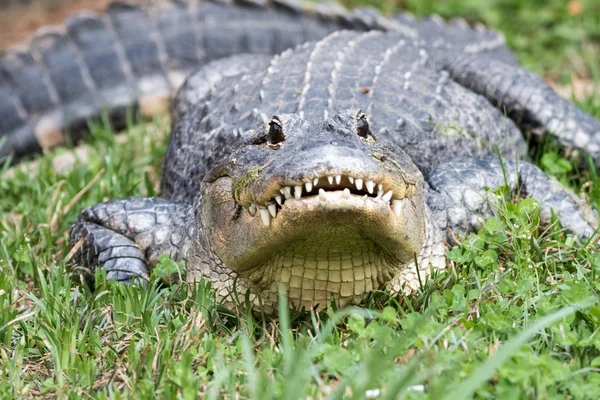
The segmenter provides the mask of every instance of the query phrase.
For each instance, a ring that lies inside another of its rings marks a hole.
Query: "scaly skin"
[[[359,300],[374,289],[414,290],[431,268],[444,268],[445,237],[449,231],[461,235],[474,230],[492,212],[484,188],[507,184],[511,191],[537,199],[542,205],[542,219],[548,221],[552,208],[569,231],[585,239],[593,235],[599,223],[590,207],[527,161],[513,161],[527,153],[523,133],[533,127],[538,131],[553,128],[558,139],[570,147],[598,142],[599,122],[553,94],[546,85],[520,70],[499,37],[486,30],[473,30],[458,23],[447,26],[434,18],[418,23],[404,15],[396,16],[393,32],[337,32],[274,57],[267,65],[264,57],[248,55],[215,61],[188,79],[175,100],[173,131],[163,169],[162,199],[119,200],[85,210],[71,230],[71,242],[82,243],[75,256],[78,263],[90,268],[102,267],[123,281],[145,280],[158,254],[165,252],[187,264],[187,280],[210,279],[222,297],[229,296],[234,286],[268,313],[276,311],[277,292],[283,288],[293,306],[324,306],[333,296],[340,305]],[[568,118],[562,124],[550,115],[555,109]],[[493,156],[499,152],[506,159],[505,171]],[[491,76],[472,66],[483,66],[499,72]],[[172,207],[172,218],[165,218],[164,208]],[[164,232],[175,232],[175,239],[167,240]],[[370,24],[367,11],[362,19]],[[132,212],[131,204],[142,205]]]
[[[64,143],[67,135],[75,142],[87,131],[88,120],[97,118],[103,109],[116,129],[124,128],[128,111],[133,108],[144,117],[168,110],[170,98],[188,74],[209,61],[240,53],[275,54],[301,43],[322,38],[332,31],[344,28],[359,29],[396,29],[400,25],[375,13],[349,13],[334,4],[299,4],[284,0],[268,2],[242,0],[233,4],[219,1],[175,0],[161,0],[146,8],[126,2],[116,2],[110,5],[104,14],[81,12],[67,19],[62,26],[41,28],[27,44],[0,54],[0,136],[5,142],[0,144],[0,160],[10,154],[15,160]]]
[[[159,254],[167,254],[178,260],[184,259],[188,253],[195,227],[193,223],[193,210],[189,205],[155,198],[156,199],[133,199],[103,203],[88,208],[80,214],[80,222],[73,225],[70,234],[71,238],[80,238],[85,241],[83,249],[76,254],[79,263],[90,267],[88,272],[92,279],[96,265],[101,265],[107,272],[107,279],[129,282],[143,282],[149,279],[149,268],[156,266]]]

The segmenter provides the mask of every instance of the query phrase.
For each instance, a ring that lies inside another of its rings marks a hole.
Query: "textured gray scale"
[[[352,81],[357,82],[359,76],[357,67],[366,61],[354,57],[354,51],[358,43],[364,36],[359,37],[361,38],[351,40],[341,49],[337,53],[334,63],[334,68],[331,74],[331,81],[328,87],[329,98],[327,105],[327,113],[332,115],[339,106],[344,107],[341,103],[341,99],[345,100],[345,104],[350,106],[344,108],[351,108],[354,103],[354,88],[344,82],[340,85],[340,75],[346,78],[350,78]],[[354,70],[354,73],[348,71],[348,69]],[[353,62],[348,61],[353,60]]]
[[[276,53],[281,51],[290,46],[289,45],[282,48],[275,42],[275,38],[283,33],[284,36],[287,29],[282,29],[278,30],[273,28],[285,23],[286,21],[282,19],[274,18],[271,8],[261,7],[249,7],[246,9],[240,9],[239,12],[248,13],[239,17],[239,21],[243,24],[245,20],[261,21],[257,23],[255,21],[253,29],[242,29],[239,35],[239,43],[244,52],[258,54],[267,54],[272,52]]]
[[[53,96],[41,66],[35,61],[29,52],[25,51],[13,51],[0,57],[0,70],[4,78],[1,85],[18,97],[19,101],[25,110],[30,114],[34,114],[42,112],[54,106],[57,99]]]
[[[6,133],[14,130],[27,124],[27,116],[24,111],[23,106],[16,101],[18,98],[11,93],[5,79],[2,79],[0,74],[0,138],[6,135]]]
[[[281,56],[276,58],[267,71],[266,76],[262,77],[261,86],[258,91],[263,100],[268,106],[263,112],[270,114],[289,113],[296,112],[298,105],[298,101],[303,89],[305,80],[305,73],[304,66],[306,66],[310,57],[314,44],[311,43],[300,47],[293,53],[290,51],[284,52]],[[246,81],[244,83],[246,88],[247,86]]]
[[[408,45],[401,53],[394,54],[381,73],[385,84],[373,90],[375,107],[372,113],[374,124],[384,120],[386,129],[394,128],[393,118],[412,121],[412,129],[406,129],[393,136],[397,144],[406,151],[423,171],[428,171],[441,160],[454,159],[455,148],[460,148],[466,153],[473,156],[481,156],[494,151],[494,146],[498,146],[503,154],[509,154],[516,150],[523,152],[524,143],[520,133],[513,122],[504,117],[484,99],[453,82],[447,82],[438,94],[436,90],[441,72],[433,68],[424,68],[418,60],[407,65],[407,60],[416,60],[421,49]],[[396,106],[387,108],[387,104]]]
[[[320,39],[326,36],[328,34],[344,27],[334,18],[315,18],[311,15],[299,15],[300,25],[300,30],[296,33],[292,31],[284,32],[284,33],[288,38],[283,45],[286,43],[290,43],[293,38],[291,36],[293,33],[302,37],[302,42],[316,40]],[[289,20],[293,20],[294,16],[290,16]],[[287,46],[284,48],[289,48],[293,46]]]
[[[30,146],[38,147],[37,142],[32,128],[30,127],[27,113],[22,104],[18,101],[18,97],[11,92],[11,86],[8,81],[8,77],[0,70],[0,143],[6,143],[0,150],[0,157],[4,157],[10,154],[2,149],[16,148],[21,150]],[[16,134],[8,134],[16,131]]]
[[[197,20],[199,21],[200,35],[202,39],[202,46],[205,50],[208,59],[213,59],[222,57],[228,54],[243,52],[243,45],[240,41],[240,34],[243,34],[242,27],[244,20],[241,15],[242,11],[241,8],[231,7],[224,3],[209,3],[203,4],[197,8]],[[256,24],[256,21],[249,19],[247,23]],[[253,14],[251,11],[243,11],[248,13],[248,17]]]
[[[386,36],[379,32],[374,31],[355,36],[337,57],[339,68],[332,80],[330,100],[328,106],[328,113],[332,114],[342,109],[360,109],[367,112],[370,107],[371,103],[370,90],[372,90],[373,82],[378,74],[377,70],[383,61],[387,52],[390,47],[403,46],[404,40]],[[372,49],[366,54],[364,48]]]
[[[25,154],[33,152],[41,152],[42,149],[37,140],[34,129],[31,125],[28,124],[12,131],[10,135],[4,136],[1,143],[4,145],[0,148],[0,160],[11,155],[16,155]]]
[[[201,69],[189,76],[179,90],[172,105],[172,118],[180,118],[188,108],[195,106],[199,102],[205,100],[211,89],[219,82],[230,77],[238,76],[259,70],[266,70],[269,66],[271,61],[271,57],[267,55],[245,54],[239,55],[213,61],[207,64]],[[230,108],[239,111],[244,105],[233,103]]]
[[[115,107],[125,107],[135,104],[134,88],[127,76],[121,59],[118,53],[115,38],[103,19],[92,13],[84,12],[66,20],[65,25],[72,40],[78,49],[98,92],[100,107],[110,106]]]
[[[302,22],[288,11],[281,11],[277,12],[271,7],[264,7],[253,5],[242,7],[231,7],[225,4],[206,3],[196,10],[196,16],[201,23],[199,27],[203,48],[208,59],[212,59],[235,53],[250,53],[259,54],[278,53],[290,47],[307,39],[302,31]],[[323,32],[319,38],[328,32]]]
[[[97,92],[88,72],[80,61],[79,52],[66,34],[54,31],[49,31],[35,36],[30,45],[32,53],[36,55],[45,69],[47,75],[52,83],[61,104],[61,123],[70,127],[71,132],[76,135],[87,126],[87,121],[97,115],[100,108],[95,96]],[[41,136],[45,138],[45,133],[40,132]]]
[[[75,48],[70,41],[67,35],[57,32],[49,32],[44,34],[38,35],[32,40],[31,45],[32,51],[38,54],[42,63],[47,70],[50,78],[53,83],[62,104],[66,106],[79,102],[82,106],[93,107],[94,102],[93,97],[93,86],[78,62],[72,62],[78,60],[78,54]]]
[[[195,2],[191,4],[188,11],[192,22],[195,35],[195,40],[197,47],[197,52],[199,60],[208,60],[214,58],[210,41],[207,37],[214,29],[214,27],[218,25],[219,21],[226,21],[229,13],[227,5],[222,3],[208,1],[201,3]]]
[[[373,115],[376,105],[372,100],[375,94],[381,87],[385,88],[387,84],[388,75],[384,74],[387,65],[391,63],[394,69],[393,77],[399,77],[404,76],[404,85],[406,89],[410,83],[407,78],[413,71],[403,71],[399,66],[394,63],[394,56],[400,52],[402,55],[401,59],[405,59],[407,55],[407,45],[405,39],[399,40],[395,39],[393,43],[389,43],[378,56],[380,62],[375,66],[372,81],[365,86],[360,91],[365,94],[360,97],[364,104],[369,98],[368,105],[363,104],[361,108],[367,111],[367,115]],[[387,107],[386,103],[380,106]]]
[[[197,66],[199,62],[198,51],[198,46],[196,34],[190,13],[186,6],[180,3],[171,3],[167,5],[161,5],[151,10],[154,16],[155,24],[164,44],[167,57],[167,61],[166,66],[169,71],[190,71]]]
[[[33,149],[37,151],[41,151],[26,111],[20,102],[18,97],[13,93],[7,77],[0,69],[0,145],[0,158],[8,157],[13,152],[17,152],[21,153]]]
[[[332,34],[316,43],[312,50],[307,62],[303,65],[304,73],[304,80],[302,86],[301,92],[298,98],[298,106],[295,112],[303,113],[305,119],[311,121],[316,121],[328,118],[327,111],[328,100],[330,96],[329,91],[332,75],[336,69],[336,59],[330,55],[340,48],[346,47],[348,42],[355,37],[356,33],[340,31]]]
[[[432,16],[416,22],[413,16],[407,13],[401,13],[394,16],[397,21],[414,29],[418,34],[419,39],[438,51],[438,60],[442,62],[442,59],[451,60],[455,59],[456,52],[479,53],[485,52],[487,57],[491,57],[511,65],[518,65],[517,59],[504,44],[504,38],[497,32],[487,29],[479,29],[471,27],[463,20],[456,20],[446,23],[438,16]]]
[[[147,14],[141,7],[134,5],[122,3],[112,3],[106,11],[118,36],[134,75],[137,79],[150,78],[153,85],[161,85],[168,87],[169,85],[165,77],[159,53],[159,49],[153,34],[153,26]],[[141,87],[142,92],[150,91],[155,88]]]

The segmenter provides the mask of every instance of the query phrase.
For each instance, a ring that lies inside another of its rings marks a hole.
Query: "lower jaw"
[[[319,230],[273,255],[268,262],[245,274],[251,290],[257,297],[253,303],[261,303],[267,310],[276,306],[280,291],[287,295],[289,304],[295,308],[327,307],[333,300],[339,307],[351,302],[360,302],[370,292],[384,287],[401,267],[400,263],[393,259],[370,238],[364,237],[354,229],[342,226]]]

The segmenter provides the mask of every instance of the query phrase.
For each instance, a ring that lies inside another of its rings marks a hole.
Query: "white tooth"
[[[334,177],[332,176],[327,176],[327,179],[330,185],[333,185],[333,181]]]
[[[302,186],[298,186],[298,185],[294,187],[294,196],[296,200],[299,200],[301,198],[302,192]]]
[[[276,201],[281,207],[282,203],[282,199],[281,195],[276,195],[275,198]]]
[[[363,186],[363,180],[359,178],[355,180],[355,185],[357,189],[357,190],[361,190]]]
[[[401,200],[394,200],[393,203],[394,212],[397,217],[400,217],[402,213],[403,207],[403,201]]]
[[[338,184],[339,185],[341,181],[341,175],[336,175],[335,178],[336,184]]]
[[[342,196],[344,199],[349,199],[351,195],[351,194],[350,190],[347,188],[346,187],[343,191]]]
[[[284,187],[280,189],[281,193],[285,196],[285,199],[289,199],[292,197],[291,192],[291,187],[287,186]]]
[[[257,210],[257,208],[255,204],[253,203],[249,206],[248,210],[251,216],[254,216]]]
[[[275,218],[277,213],[276,208],[276,204],[274,203],[270,203],[268,206],[268,210],[270,214],[273,218]]]
[[[389,191],[382,197],[383,201],[388,202],[390,201],[393,193],[391,190]]]
[[[266,208],[262,207],[259,207],[259,211],[263,224],[268,227],[270,224],[270,219],[269,212]]]
[[[314,186],[317,186],[319,181],[319,178],[314,178],[313,183]]]
[[[378,196],[384,195],[383,194],[383,184],[379,183],[381,184],[378,184]]]
[[[374,182],[372,181],[367,181],[366,183],[366,187],[369,193],[372,194],[374,189]]]
[[[349,176],[348,178],[351,184],[354,184],[354,178]]]
[[[307,192],[311,192],[313,187],[313,184],[310,182],[306,182],[305,184],[306,190]]]
[[[319,189],[319,200],[322,201],[326,201],[326,196],[325,192],[326,193],[323,189]]]

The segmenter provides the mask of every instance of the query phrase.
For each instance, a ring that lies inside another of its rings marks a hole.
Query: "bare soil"
[[[86,10],[102,11],[110,3],[115,0],[0,0],[0,49],[6,49],[15,44],[25,42],[30,35],[42,26],[59,24],[67,17],[77,11]],[[137,0],[134,2],[143,3],[152,2],[150,0]]]

